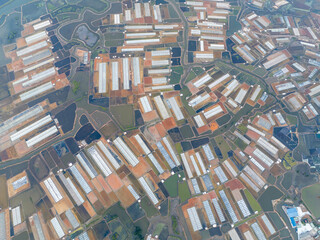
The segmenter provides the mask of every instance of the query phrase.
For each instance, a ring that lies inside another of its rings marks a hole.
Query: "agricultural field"
[[[191,195],[188,185],[186,181],[183,182],[178,184],[178,194],[181,201],[181,203],[182,203],[188,200],[191,196]]]
[[[8,207],[8,197],[7,184],[6,175],[0,175],[0,192],[3,194],[0,194],[0,208],[4,209]]]
[[[281,198],[283,195],[283,193],[275,187],[273,186],[269,187],[268,187],[266,191],[259,197],[258,202],[264,211],[273,211],[272,199],[273,200],[275,200]]]
[[[134,113],[133,106],[131,105],[120,105],[116,106],[111,106],[110,109],[111,114],[113,115],[115,119],[119,124],[123,130],[131,129],[134,128],[134,122],[135,124],[134,117]]]
[[[10,199],[10,205],[11,207],[15,207],[21,204],[22,204],[22,208],[25,215],[27,217],[31,215],[35,212],[36,212],[36,208],[35,206],[43,196],[43,192],[40,187],[39,185],[36,185],[22,193],[17,195]]]
[[[253,211],[255,212],[258,211],[256,212],[261,212],[262,210],[259,204],[253,196],[249,191],[250,190],[246,189],[244,191],[245,196],[249,203]]]
[[[320,201],[320,184],[318,183],[311,186],[302,189],[302,199],[305,204],[310,211],[317,219],[320,218],[320,207],[319,209]]]

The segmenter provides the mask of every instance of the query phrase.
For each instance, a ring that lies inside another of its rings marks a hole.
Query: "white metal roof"
[[[42,41],[38,43],[22,49],[17,51],[16,53],[18,57],[19,56],[20,56],[28,54],[34,51],[38,50],[47,46],[48,46],[47,41]]]
[[[119,90],[119,63],[116,61],[115,61],[111,63],[112,67],[112,89],[113,91],[118,90]]]
[[[64,236],[65,236],[65,234],[59,222],[55,216],[52,220],[51,218],[51,223],[54,228],[54,229],[60,239],[61,238]]]
[[[149,149],[139,134],[136,134],[134,137],[140,146],[143,150],[145,154],[147,154],[151,153],[150,149]]]
[[[220,190],[219,193],[222,200],[230,216],[233,223],[235,223],[239,221],[234,211],[234,210],[231,205],[228,198],[227,197],[224,191],[225,190]]]
[[[159,201],[153,192],[148,184],[144,178],[145,177],[140,177],[138,180],[149,197],[151,201],[152,201],[155,206]]]
[[[81,152],[75,156],[77,157],[77,158],[82,166],[86,171],[92,179],[96,177],[98,175],[96,171],[83,152]]]
[[[174,114],[177,120],[179,121],[185,118],[184,117],[184,116],[175,98],[176,97],[172,97],[167,100],[168,104],[169,102],[169,107],[172,108]]]
[[[202,225],[199,218],[197,211],[195,207],[190,207],[192,208],[188,208],[187,210],[193,229],[195,232],[200,230],[203,229]]]
[[[250,160],[262,173],[265,169],[256,159],[252,157],[251,159],[250,157]]]
[[[54,67],[52,67],[46,70],[36,74],[32,76],[30,80],[23,82],[22,85],[23,87],[27,87],[40,82],[53,76],[56,74],[56,71]]]
[[[215,158],[209,145],[210,144],[206,144],[202,146],[203,149],[208,160],[210,161],[215,159]]]
[[[61,171],[58,175],[61,181],[64,185],[67,190],[77,205],[78,206],[80,206],[84,201],[84,200],[77,189],[73,183],[70,178],[65,178],[65,177]]]
[[[171,54],[170,55],[170,50],[168,49],[164,50],[155,50],[151,51],[151,55],[152,57],[163,56],[170,56]]]
[[[150,104],[147,96],[143,96],[145,97],[142,97],[139,99],[142,105],[144,113],[147,113],[152,111],[152,108]]]
[[[98,151],[96,147],[97,146],[93,146],[88,149],[88,152],[91,156],[94,161],[102,172],[106,177],[110,175],[112,172],[111,168],[108,165],[105,159]]]
[[[49,192],[53,199],[56,203],[63,199],[63,198],[60,192],[55,184],[51,178],[49,177],[48,179],[44,180],[44,183]]]
[[[97,145],[102,152],[107,158],[111,163],[115,169],[117,169],[121,166],[120,165],[113,155],[110,151],[108,147],[101,141],[99,141],[98,140]]]
[[[255,234],[259,240],[266,240],[265,236],[263,232],[257,222],[256,222],[252,224],[251,227],[253,230]]]
[[[260,149],[256,148],[253,152],[254,155],[268,166],[270,167],[274,162],[271,158],[261,151]],[[264,141],[260,141],[261,144]]]
[[[149,38],[151,39],[146,39],[130,40],[126,40],[125,43],[127,45],[131,45],[135,44],[139,45],[140,44],[155,43],[159,43],[160,41],[160,39],[158,38]]]
[[[269,69],[278,64],[286,60],[287,59],[289,58],[283,53],[278,56],[264,63],[263,64],[266,69]]]
[[[261,188],[265,185],[265,183],[260,176],[247,165],[244,169],[245,172],[254,180],[257,185]]]
[[[156,168],[160,175],[161,174],[164,172],[164,171],[160,164],[159,164],[157,160],[151,152],[149,155],[148,153],[148,157]]]
[[[188,178],[192,178],[193,176],[193,175],[188,162],[186,158],[185,153],[181,153],[180,155],[184,166],[184,170],[185,169],[188,176]]]
[[[223,112],[223,110],[220,105],[216,105],[215,107],[211,109],[204,112],[204,115],[206,119],[208,119],[222,112]]]
[[[16,132],[10,136],[12,142],[20,138],[37,129],[47,124],[52,121],[52,119],[50,115],[48,115],[35,122],[20,130]]]
[[[128,188],[128,189],[134,197],[137,201],[140,197],[137,192],[136,192],[132,186],[133,185],[129,185]]]
[[[48,58],[50,59],[47,59],[38,63],[27,68],[24,68],[23,71],[25,73],[27,73],[35,69],[50,63],[54,61],[56,59],[52,58]]]
[[[225,81],[230,77],[230,74],[226,74],[224,75],[219,78],[215,80],[210,84],[208,85],[209,89],[210,87],[211,89],[219,84],[220,84]]]
[[[169,113],[164,104],[162,98],[161,100],[161,96],[156,96],[155,98],[154,96],[155,105],[156,103],[159,112],[161,116],[161,117],[163,120],[168,118],[170,117]]]
[[[237,203],[241,211],[244,218],[245,218],[251,215],[251,214],[244,200],[242,199],[240,200],[238,200]]]
[[[136,86],[141,83],[141,79],[140,66],[140,59],[138,57],[134,57],[133,59],[132,57],[132,62],[133,74],[134,86]]]
[[[220,222],[224,222],[226,220],[219,204],[217,198],[213,198],[212,201],[214,207],[216,211],[219,218]]]
[[[220,166],[219,166],[214,169],[214,170],[219,179],[221,183],[224,183],[228,181],[228,179],[224,172]]]
[[[21,101],[24,101],[33,97],[36,96],[40,95],[45,92],[53,88],[54,87],[52,83],[51,84],[51,80],[50,82],[45,83],[24,93],[20,94],[20,97]]]
[[[36,33],[32,35],[25,37],[25,40],[28,45],[44,39],[47,38],[47,35],[45,31],[41,31],[41,32]]]
[[[13,208],[11,213],[12,213],[13,226],[19,225],[22,221],[21,220],[21,215],[20,206],[16,206],[18,207]]]
[[[194,85],[198,88],[209,81],[210,80],[212,79],[210,75],[206,73],[204,76],[203,76],[198,80],[194,82]]]
[[[106,71],[107,63],[103,62],[104,63],[99,63],[99,93],[105,93],[106,91],[106,83],[107,85],[106,76]]]
[[[172,146],[167,138],[167,136],[166,136],[162,139],[163,141],[170,153],[177,167],[178,165],[179,167],[180,163],[174,151]]]
[[[196,172],[197,176],[201,176],[201,173],[199,168],[196,162],[194,155],[191,155],[190,158],[194,168]]]
[[[194,115],[194,118],[198,127],[199,128],[205,125],[204,121],[203,120],[200,115],[196,115],[195,117]]]
[[[209,201],[208,200],[204,200],[206,201],[203,201],[203,206],[204,204],[205,211],[208,217],[210,225],[215,225],[216,223],[216,221],[211,208],[210,205]]]
[[[123,89],[126,90],[130,89],[129,76],[129,59],[127,58],[123,58],[122,61],[122,65],[123,81]]]
[[[79,184],[86,194],[89,194],[92,190],[84,178],[76,167],[75,165],[74,165],[70,167],[70,169],[73,175],[76,179]]]
[[[170,69],[148,69],[148,74],[169,74],[170,73]]]
[[[41,22],[40,22],[33,25],[34,30],[36,31],[46,27],[50,25],[51,24],[50,20],[46,20]]]
[[[268,152],[273,155],[276,155],[277,154],[279,149],[274,146],[268,141],[265,139],[261,137],[260,137],[257,142],[260,146]]]
[[[139,162],[139,161],[132,151],[124,142],[120,137],[117,137],[113,142],[118,149],[124,157],[132,166],[136,166]]]
[[[268,229],[271,235],[272,235],[276,232],[275,229],[268,218],[264,213],[261,217],[261,218]]]
[[[29,148],[32,147],[41,141],[59,132],[56,126],[53,126],[35,136],[26,141],[26,143]]]

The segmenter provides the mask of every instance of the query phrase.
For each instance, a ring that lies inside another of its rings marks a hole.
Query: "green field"
[[[164,185],[168,192],[171,198],[172,196],[173,198],[178,196],[178,174],[175,174],[171,176],[164,182]]]
[[[151,217],[159,214],[158,210],[157,210],[153,204],[147,196],[144,196],[146,197],[142,198],[140,203],[141,207],[145,210],[147,217]]]
[[[214,138],[214,139],[222,154],[223,158],[223,159],[227,159],[228,157],[228,151],[230,151],[231,150],[229,146],[225,140],[224,140],[223,136],[218,136]]]
[[[110,107],[110,111],[123,130],[128,130],[134,128],[134,112],[133,105],[117,105],[119,106],[114,106]]]
[[[283,193],[277,188],[273,186],[271,186],[264,192],[263,193],[258,200],[258,201],[260,205],[264,211],[273,211],[272,199],[273,200],[275,200],[281,198],[283,195]]]
[[[178,184],[178,194],[180,199],[182,203],[189,199],[191,196],[190,189],[189,191],[188,185],[186,181],[183,182]]]
[[[38,184],[30,189],[10,199],[10,205],[11,207],[15,207],[21,204],[22,210],[23,210],[26,217],[28,217],[33,214],[36,210],[35,206],[43,196],[43,193]]]
[[[314,185],[307,187],[302,190],[302,199],[305,204],[310,211],[316,218],[320,218],[320,207],[319,209],[320,201],[320,184],[314,184]]]
[[[250,190],[246,189],[245,188],[244,193],[253,211],[261,212],[262,210],[261,206],[259,204],[253,196],[249,191]]]

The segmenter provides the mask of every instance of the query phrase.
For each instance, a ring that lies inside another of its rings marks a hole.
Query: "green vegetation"
[[[193,67],[192,70],[197,76],[204,74],[206,72],[202,69],[204,68],[198,67]]]
[[[184,82],[187,83],[192,80],[196,78],[198,76],[191,70],[188,74]]]
[[[175,146],[176,149],[178,154],[179,154],[183,153],[183,151],[182,147],[180,143],[176,143]]]
[[[287,116],[287,119],[291,125],[297,125],[298,123],[297,117],[292,115],[287,114],[286,118]]]
[[[183,67],[179,66],[177,67],[172,67],[172,71],[170,77],[169,76],[170,80],[170,84],[178,84],[180,81],[181,77],[183,73]]]
[[[237,127],[239,131],[243,134],[245,134],[246,133],[248,129],[246,125],[244,124],[239,124]]]
[[[284,167],[288,170],[292,169],[292,167],[293,167],[298,163],[293,159],[292,154],[291,152],[287,152],[282,162]]]
[[[226,141],[225,141],[223,136],[219,135],[214,138],[222,154],[223,158],[223,160],[228,158],[228,152],[231,150],[229,146]]]
[[[167,179],[165,180],[164,185],[168,192],[171,198],[172,196],[173,198],[178,196],[178,182],[179,178],[178,177],[178,173],[175,174],[171,176]]]
[[[152,235],[152,236],[156,237],[154,236],[159,236],[165,226],[166,225],[162,223],[158,223],[155,229],[155,230]]]
[[[183,182],[178,184],[178,194],[180,199],[182,203],[188,200],[191,196],[191,195],[188,185],[186,181]]]
[[[247,144],[240,139],[238,138],[234,141],[235,145],[236,145],[243,151],[247,146]]]
[[[22,206],[25,216],[27,217],[31,216],[36,210],[35,206],[43,196],[43,192],[42,191],[38,185],[35,186],[27,190],[21,194],[17,195],[14,197],[10,199],[10,205],[11,207],[15,207],[21,204],[22,202]]]
[[[78,91],[80,87],[80,82],[76,81],[73,81],[72,84],[72,90],[73,94],[76,94]]]
[[[110,111],[114,117],[117,122],[118,122],[122,129],[123,130],[129,130],[134,128],[134,112],[133,105],[118,105],[116,106],[112,106],[110,107]]]
[[[230,16],[229,18],[229,22],[228,24],[229,28],[226,33],[227,36],[230,36],[235,32],[241,29],[242,29],[242,27],[240,23],[236,20],[237,18],[237,16]]]
[[[261,77],[265,76],[268,72],[265,68],[261,67],[260,69],[259,67],[254,70],[252,72],[257,75]]]
[[[140,204],[142,208],[143,208],[146,213],[147,217],[151,217],[159,214],[158,210],[157,210],[153,204],[146,195],[143,199],[142,197]]]
[[[302,190],[302,200],[305,204],[309,210],[317,219],[320,218],[320,207],[319,209],[320,201],[320,184],[318,183],[311,186],[307,187]]]
[[[260,205],[264,211],[273,211],[272,199],[273,200],[275,200],[281,198],[283,195],[283,193],[277,188],[273,186],[271,186],[259,197],[258,201]]]
[[[244,193],[253,211],[261,212],[262,210],[262,209],[258,202],[257,201],[249,191],[250,190],[246,189],[245,188]]]
[[[186,98],[192,95],[191,94],[191,93],[188,88],[184,86],[180,91],[181,95],[182,93],[183,95],[181,98],[182,104],[183,102],[184,107],[190,116],[192,116],[196,114],[195,110],[190,106],[189,106],[187,101]]]
[[[292,184],[292,172],[289,172],[285,173],[285,174],[281,183],[283,187],[287,190],[289,189]]]
[[[179,235],[178,226],[178,221],[177,217],[172,215],[171,217],[172,225],[172,229],[175,234]]]

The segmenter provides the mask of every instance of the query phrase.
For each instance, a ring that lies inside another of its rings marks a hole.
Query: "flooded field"
[[[79,26],[75,33],[75,37],[80,39],[82,41],[86,43],[89,47],[93,47],[96,43],[98,40],[98,35],[90,31],[85,25],[80,25],[82,26]]]

